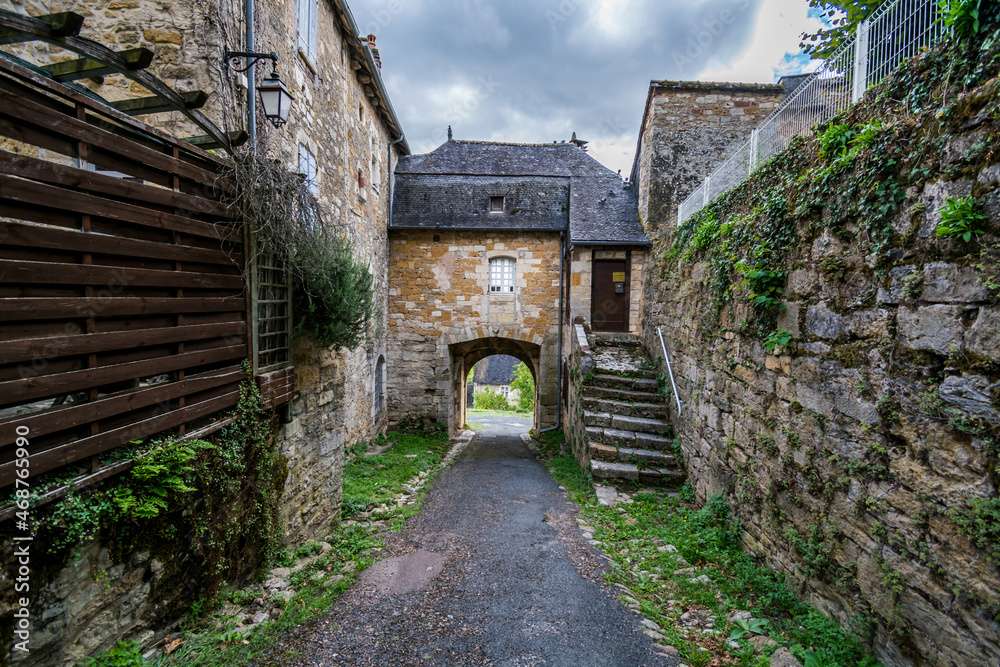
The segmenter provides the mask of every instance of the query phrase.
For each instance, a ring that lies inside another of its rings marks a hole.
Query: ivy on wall
[[[816,129],[813,137],[793,139],[789,149],[766,162],[745,182],[712,202],[660,243],[659,271],[676,292],[708,297],[708,307],[684,309],[702,343],[691,352],[707,366],[728,366],[727,382],[737,387],[763,368],[763,349],[789,359],[802,353],[781,323],[788,279],[796,270],[822,285],[822,299],[829,299],[836,312],[878,308],[875,287],[895,267],[942,261],[979,271],[993,307],[1000,303],[1000,227],[986,214],[986,202],[997,197],[975,179],[1000,156],[1000,4],[983,2],[975,24],[970,13],[975,3],[952,1],[948,25],[956,38],[906,63],[899,71],[867,94],[864,101]],[[834,411],[826,415],[760,391],[763,407],[748,402],[740,428],[751,432],[741,457],[728,455],[731,437],[719,453],[733,474],[732,486],[744,516],[755,515],[794,557],[800,581],[821,581],[848,599],[858,599],[863,612],[857,629],[868,632],[878,623],[902,642],[910,631],[910,621],[898,605],[907,582],[891,562],[877,559],[883,548],[921,565],[953,590],[955,600],[1000,623],[1000,601],[964,582],[946,580],[947,569],[932,546],[930,524],[946,518],[995,564],[999,563],[1000,499],[982,498],[952,506],[917,489],[920,509],[909,516],[917,536],[901,534],[889,516],[900,511],[871,489],[894,486],[893,460],[902,454],[901,422],[929,422],[955,440],[976,449],[987,459],[993,489],[1000,481],[1000,429],[982,418],[969,416],[943,402],[938,392],[946,374],[969,373],[1000,379],[1000,364],[952,352],[942,356],[897,348],[893,322],[881,336],[828,338],[816,362],[833,361],[858,378],[855,389],[866,403],[877,406],[878,419],[870,424]],[[850,495],[851,526],[862,525],[875,546],[878,576],[863,588],[879,590],[877,602],[868,601],[856,577],[857,563],[840,563],[834,558],[847,532],[834,515]],[[972,195],[948,199],[930,241],[917,236],[927,210],[918,197],[929,183],[971,181]],[[884,393],[873,377],[872,357],[887,377],[905,376],[922,388],[915,397]],[[903,306],[915,306],[921,292],[922,271],[901,282]],[[858,449],[849,456],[828,450],[826,438],[848,440]],[[836,243],[845,250],[811,261],[812,247]],[[848,284],[869,285],[847,300]]]

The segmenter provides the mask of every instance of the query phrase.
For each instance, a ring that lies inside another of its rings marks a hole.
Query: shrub
[[[513,409],[507,398],[497,391],[490,388],[486,388],[475,391],[474,398],[473,408],[479,410],[487,410],[512,411]]]
[[[366,263],[354,256],[349,245],[342,236],[332,234],[295,247],[293,267],[293,307],[296,334],[309,333],[315,341],[323,345],[350,349],[359,345],[373,316],[375,306],[373,280]]]

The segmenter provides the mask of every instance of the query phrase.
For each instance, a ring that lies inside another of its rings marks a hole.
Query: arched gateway
[[[393,425],[405,419],[435,419],[445,422],[453,434],[465,424],[465,378],[474,363],[494,354],[508,354],[526,363],[536,380],[534,427],[541,430],[558,424],[560,349],[560,327],[569,332],[571,323],[582,322],[596,330],[637,331],[643,267],[649,242],[642,232],[634,190],[574,144],[530,145],[450,141],[429,154],[402,158],[393,173],[389,237],[389,295],[387,363],[389,420]]]

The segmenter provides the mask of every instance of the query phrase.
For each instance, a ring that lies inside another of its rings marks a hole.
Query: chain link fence
[[[816,125],[828,120],[859,100],[869,87],[879,82],[893,71],[905,60],[937,42],[944,34],[938,0],[895,0],[880,7],[870,19],[859,25],[854,39],[843,46],[815,72],[798,86],[745,140],[736,144],[728,157],[678,208],[678,224],[683,223],[717,197],[741,183],[764,161],[787,148],[794,137],[811,133]]]

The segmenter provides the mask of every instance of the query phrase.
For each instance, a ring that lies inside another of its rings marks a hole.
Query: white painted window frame
[[[497,257],[489,260],[489,294],[513,294],[515,290],[516,274],[516,260],[509,257]]]

